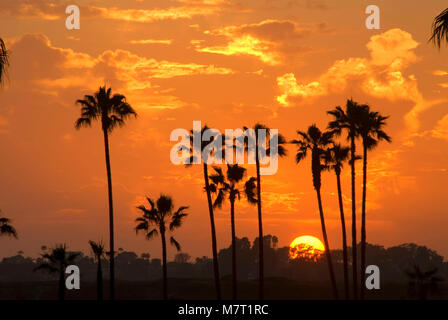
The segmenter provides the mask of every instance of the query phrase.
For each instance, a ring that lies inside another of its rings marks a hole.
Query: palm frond
[[[171,236],[170,239],[171,246],[172,245],[178,250],[176,251],[181,251],[181,247],[179,243],[174,239],[175,238]]]

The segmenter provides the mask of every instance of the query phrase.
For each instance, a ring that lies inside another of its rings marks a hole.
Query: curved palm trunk
[[[318,200],[319,211],[320,215],[321,225],[323,237],[325,248],[325,252],[329,270],[330,279],[332,287],[333,293],[335,299],[338,299],[338,294],[335,277],[332,261],[330,249],[326,230],[325,221],[322,205],[320,190],[316,188],[316,192]]]
[[[235,300],[237,299],[237,277],[236,258],[236,236],[235,229],[234,208],[234,200],[231,200],[231,222],[232,244],[232,299]]]
[[[343,256],[344,279],[345,298],[346,297],[347,301],[350,297],[349,281],[348,268],[348,261],[347,242],[346,229],[344,212],[342,195],[342,191],[340,177],[340,172],[336,171],[337,184],[340,215],[342,231]]]
[[[109,149],[109,143],[107,130],[103,129],[104,137],[105,153],[107,174],[108,186],[109,213],[109,224],[110,246],[110,299],[113,300],[115,299],[115,281],[114,248],[114,224],[113,209],[112,186],[111,171]]]
[[[58,299],[62,301],[65,299],[65,269],[61,264],[59,273],[58,292]]]
[[[102,276],[102,270],[101,261],[101,257],[98,257],[97,274],[97,299],[101,301],[102,299],[103,301],[103,286],[102,281],[103,283]]]
[[[357,254],[356,231],[356,208],[355,185],[355,138],[352,134],[350,138],[351,142],[351,182],[352,204],[352,262],[353,282],[353,286],[354,290],[353,291],[355,301],[358,299],[358,295],[357,266]]]
[[[163,230],[161,230],[162,250],[162,259],[163,279],[163,299],[166,300],[168,299],[167,292],[167,253],[166,246],[165,231]]]
[[[208,170],[208,166],[204,161],[204,175],[205,187],[207,196],[209,211],[211,227],[212,246],[213,260],[214,275],[215,287],[217,296],[217,300],[221,300],[221,292],[219,272],[219,266],[217,250],[216,232],[214,219],[213,206],[210,191],[209,185]]]
[[[367,147],[365,143],[363,143],[363,186],[362,205],[362,209],[361,242],[361,270],[360,297],[362,301],[364,299],[365,287],[365,280],[366,258],[366,184],[367,176],[366,178],[367,172]]]
[[[258,138],[258,134],[256,133],[256,162],[257,184],[257,197],[258,201],[257,202],[258,213],[259,245],[259,299],[262,300],[264,299],[264,241],[263,234],[262,217],[261,194],[261,187],[260,166],[259,159]]]

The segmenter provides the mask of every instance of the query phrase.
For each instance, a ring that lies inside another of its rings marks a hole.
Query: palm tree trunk
[[[163,230],[161,230],[162,250],[162,259],[163,279],[163,299],[166,300],[167,300],[168,296],[167,295],[167,253],[166,246],[165,231]]]
[[[107,174],[108,184],[108,189],[109,211],[109,225],[110,247],[110,299],[113,300],[115,299],[115,280],[114,247],[114,228],[113,205],[112,188],[111,169],[110,165],[109,144],[108,135],[107,130],[103,129],[104,137],[105,153]]]
[[[363,184],[362,207],[362,211],[361,234],[361,273],[360,278],[361,276],[360,291],[360,299],[363,300],[365,291],[365,280],[366,258],[366,197],[367,163],[367,146],[363,141]]]
[[[355,301],[358,299],[358,295],[357,266],[357,254],[356,231],[356,208],[355,185],[355,138],[352,134],[350,138],[351,142],[351,158],[350,162],[351,168],[351,182],[352,204],[352,263],[353,281],[353,285],[354,289],[353,292]]]
[[[103,300],[103,293],[102,274],[102,269],[101,262],[101,258],[99,255],[98,259],[97,272],[97,298],[99,301]]]
[[[236,238],[235,229],[234,208],[234,200],[231,200],[231,222],[232,244],[232,299],[235,300],[237,299],[237,277],[236,258]]]
[[[347,300],[350,298],[349,279],[348,270],[348,261],[347,242],[346,229],[344,211],[342,196],[342,191],[340,177],[340,172],[336,172],[337,181],[338,197],[340,211],[340,215],[342,231],[343,256],[344,279],[345,296]]]
[[[323,237],[325,248],[325,252],[329,270],[330,279],[332,287],[333,293],[335,299],[338,299],[338,292],[336,284],[335,276],[332,261],[330,249],[326,230],[325,221],[322,205],[320,190],[316,188],[316,192],[318,200],[319,211],[320,215],[321,225]]]
[[[211,228],[212,245],[213,261],[214,275],[215,287],[217,296],[217,300],[221,300],[221,292],[219,272],[219,266],[217,249],[216,232],[214,219],[213,206],[210,191],[209,185],[208,170],[208,165],[204,162],[203,166],[205,186],[207,197],[208,203]]]
[[[255,148],[256,154],[256,162],[257,184],[257,196],[258,202],[257,200],[258,213],[259,245],[259,299],[262,300],[264,299],[264,247],[263,231],[262,222],[262,217],[261,194],[261,186],[260,167],[259,158],[258,137],[258,133],[256,133],[256,144]]]
[[[59,279],[58,288],[58,299],[62,301],[65,299],[65,269],[62,264],[60,267]]]

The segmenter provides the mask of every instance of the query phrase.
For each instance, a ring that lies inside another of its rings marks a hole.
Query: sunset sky
[[[191,129],[194,119],[220,130],[241,128],[260,122],[277,129],[289,140],[295,138],[295,132],[315,123],[323,129],[331,118],[325,113],[351,97],[390,117],[386,130],[393,139],[392,144],[382,144],[370,154],[367,195],[367,242],[389,246],[409,242],[426,245],[448,258],[448,48],[436,49],[429,41],[432,19],[447,6],[446,1],[397,0],[393,1],[258,0],[1,0],[0,5],[0,33],[11,52],[8,78],[0,93],[0,208],[3,216],[11,218],[19,234],[19,240],[0,238],[0,258],[22,250],[29,256],[37,256],[41,246],[65,242],[71,250],[88,251],[88,240],[108,240],[107,186],[102,133],[98,124],[89,129],[75,130],[74,123],[80,112],[74,101],[106,84],[125,96],[139,116],[111,135],[111,159],[116,221],[116,247],[160,257],[160,240],[147,241],[134,231],[137,205],[144,204],[144,195],[156,197],[163,192],[174,197],[175,206],[188,205],[190,214],[175,236],[186,252],[193,256],[211,255],[209,220],[201,165],[187,169],[170,163],[170,132],[177,128]],[[279,236],[279,246],[288,245],[295,237],[307,234],[322,238],[315,192],[312,187],[310,159],[296,166],[294,146],[288,146],[289,155],[280,160],[277,175],[262,177],[264,233]],[[342,247],[335,174],[323,173],[322,194],[331,249]],[[237,237],[248,236],[251,241],[258,235],[256,208],[243,199],[236,206]],[[228,247],[230,243],[229,207],[216,211],[218,248]],[[381,10],[381,30],[368,30],[365,26],[365,7],[375,3]],[[67,30],[65,8],[71,4],[79,5],[81,15],[81,30]],[[342,180],[348,227],[351,222],[349,172],[346,165]],[[360,217],[362,164],[358,162],[357,182]],[[248,177],[256,173],[250,165]],[[169,248],[171,258],[175,248]]]

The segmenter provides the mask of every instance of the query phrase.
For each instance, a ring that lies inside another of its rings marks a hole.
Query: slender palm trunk
[[[107,130],[103,129],[104,137],[105,153],[107,174],[108,186],[109,211],[109,225],[110,247],[110,299],[113,300],[115,299],[115,275],[114,252],[114,225],[113,208],[112,185],[111,171],[109,149],[109,142]]]
[[[166,244],[165,231],[161,228],[162,251],[162,260],[163,280],[163,299],[166,300],[168,299],[167,290],[167,253]]]
[[[65,269],[63,265],[61,264],[59,273],[58,292],[58,299],[62,301],[65,299]]]
[[[321,225],[323,237],[325,248],[325,252],[329,270],[330,279],[332,287],[333,293],[335,299],[338,299],[338,292],[336,284],[335,276],[332,261],[330,249],[326,230],[325,221],[322,205],[320,190],[316,188],[316,192],[318,200],[319,211],[320,215]]]
[[[352,134],[350,138],[351,142],[351,158],[350,162],[351,168],[351,182],[352,204],[352,262],[353,282],[353,286],[354,290],[353,291],[355,301],[358,299],[358,292],[357,269],[357,259],[356,226],[356,208],[355,185],[355,138]]]
[[[217,296],[217,300],[221,300],[221,292],[219,272],[219,266],[217,248],[216,232],[214,219],[213,206],[210,191],[209,185],[208,170],[208,166],[204,161],[204,175],[205,187],[207,196],[209,211],[211,227],[212,246],[213,260],[214,275],[215,287]]]
[[[97,298],[99,301],[103,300],[103,286],[102,273],[101,256],[98,257],[97,274]]]
[[[340,215],[342,231],[343,258],[344,277],[344,281],[345,297],[348,300],[350,297],[349,281],[348,268],[348,261],[347,242],[346,229],[344,211],[343,205],[342,192],[340,176],[340,171],[336,171],[337,184],[338,194],[338,198],[340,211]]]
[[[258,133],[256,133],[256,145],[255,149],[256,157],[256,162],[257,184],[257,196],[258,202],[257,200],[258,213],[259,245],[259,299],[262,300],[264,299],[264,245],[263,230],[262,217],[261,194],[261,182],[260,171],[259,154],[258,137]]]
[[[366,197],[367,163],[367,146],[363,141],[363,186],[362,205],[362,209],[361,242],[361,273],[360,278],[361,276],[360,291],[360,299],[363,300],[365,291],[365,280],[366,258]]]
[[[232,299],[235,300],[237,299],[237,277],[236,258],[236,239],[235,228],[234,207],[234,200],[231,200],[231,222],[232,244]]]

